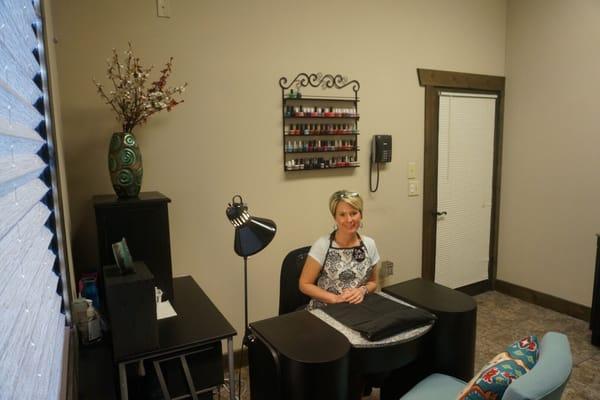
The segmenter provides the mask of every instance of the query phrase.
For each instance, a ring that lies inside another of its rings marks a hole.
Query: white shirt
[[[316,240],[314,244],[312,245],[308,255],[317,261],[322,267],[325,260],[326,253],[329,247],[330,235],[325,235]],[[371,265],[375,265],[380,261],[380,257],[374,240],[368,236],[360,235],[360,237],[364,244],[366,248],[367,254],[371,259]],[[333,239],[332,246],[335,248],[342,248]]]

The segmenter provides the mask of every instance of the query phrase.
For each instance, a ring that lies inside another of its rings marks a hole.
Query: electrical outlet
[[[393,275],[393,262],[389,261],[382,261],[381,263],[381,267],[380,276],[383,278]]]
[[[170,7],[169,0],[157,0],[157,13],[158,17],[170,18]]]

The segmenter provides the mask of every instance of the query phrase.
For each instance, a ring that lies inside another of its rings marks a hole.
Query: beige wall
[[[580,0],[576,2],[561,0],[510,0],[507,9],[507,60],[506,64],[507,88],[505,117],[503,169],[498,262],[498,278],[587,306],[591,306],[593,270],[595,251],[595,233],[600,231],[600,186],[597,181],[600,170],[600,113],[598,107],[600,56],[598,49],[600,34],[600,3],[595,0]]]
[[[271,218],[278,223],[278,232],[271,246],[249,260],[250,321],[276,315],[281,260],[289,250],[308,244],[331,230],[332,222],[327,210],[327,198],[334,189],[345,188],[362,192],[366,202],[364,233],[376,239],[382,259],[395,262],[395,274],[387,283],[420,276],[422,197],[407,197],[407,161],[416,161],[422,177],[424,90],[418,84],[416,71],[418,67],[504,76],[506,4],[504,0],[350,1],[171,1],[172,18],[157,18],[154,0],[53,1],[64,134],[64,144],[69,187],[75,264],[78,269],[96,269],[96,247],[91,196],[112,192],[106,166],[107,145],[111,133],[119,129],[109,109],[96,94],[91,78],[103,79],[104,64],[113,47],[124,49],[130,40],[144,63],[159,65],[170,56],[176,57],[172,85],[188,81],[185,103],[170,113],[162,113],[136,131],[144,157],[144,191],[158,190],[171,198],[170,217],[174,275],[192,274],[226,316],[240,331],[243,324],[243,287],[242,260],[233,254],[233,231],[224,215],[225,207],[235,193],[241,193],[255,215]],[[282,76],[292,77],[301,72],[341,73],[360,81],[361,169],[292,173],[282,172],[281,95],[277,80]],[[394,139],[394,161],[381,172],[380,191],[372,195],[368,193],[368,146],[373,133],[391,133]]]

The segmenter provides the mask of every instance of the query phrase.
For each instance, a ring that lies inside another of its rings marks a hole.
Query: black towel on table
[[[437,319],[436,316],[422,309],[410,307],[376,294],[372,294],[365,297],[362,303],[358,304],[340,303],[326,306],[322,310],[341,323],[361,333],[362,336],[371,341],[381,340],[405,331],[429,324]]]

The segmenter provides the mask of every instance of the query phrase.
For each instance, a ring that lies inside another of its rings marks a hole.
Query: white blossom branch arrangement
[[[187,82],[180,86],[168,87],[167,80],[172,73],[173,58],[172,56],[160,72],[159,79],[146,86],[153,67],[146,68],[141,65],[139,58],[134,56],[131,43],[125,53],[125,57],[121,63],[117,50],[113,49],[112,57],[107,60],[107,77],[112,83],[113,89],[107,91],[103,85],[93,80],[99,94],[115,112],[117,121],[121,123],[124,132],[132,132],[136,126],[144,124],[150,116],[165,109],[168,111],[184,101],[181,96],[187,86]]]

